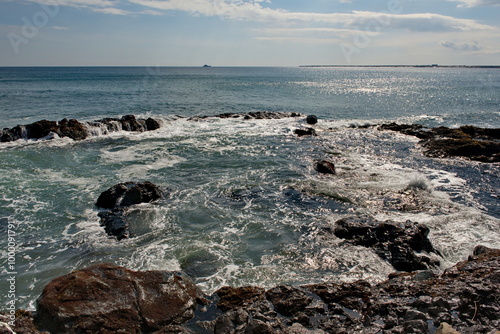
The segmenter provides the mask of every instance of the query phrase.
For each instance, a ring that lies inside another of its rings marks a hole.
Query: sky
[[[0,66],[200,66],[204,64],[215,66],[288,66],[311,65],[500,65],[500,0],[207,0],[0,0]]]

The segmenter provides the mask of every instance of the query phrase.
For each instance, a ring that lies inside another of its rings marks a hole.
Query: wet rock
[[[317,136],[315,129],[311,128],[308,128],[304,129],[297,129],[293,132],[299,137],[306,136]]]
[[[147,131],[153,131],[158,129],[161,127],[161,123],[159,121],[152,118],[149,118],[145,120],[146,126]]]
[[[287,286],[279,286],[274,288],[267,291],[266,294],[267,299],[272,302],[277,312],[286,316],[291,316],[295,315],[300,312],[305,310],[308,305],[312,303],[313,298],[309,295],[303,289],[299,287]]]
[[[480,128],[472,126],[465,126],[455,129],[451,129],[446,127],[426,128],[420,125],[410,125],[392,123],[378,126],[380,130],[390,130],[400,132],[404,134],[415,136],[421,139],[420,143],[425,149],[425,154],[431,157],[465,157],[472,160],[483,162],[500,162],[500,129],[494,129]]]
[[[194,316],[194,311],[198,304],[205,301],[203,294],[187,277],[176,273],[157,271],[136,272],[110,264],[99,264],[56,278],[45,287],[37,302],[37,312],[35,318],[35,322],[40,329],[44,329],[54,333],[67,333],[75,331],[87,333],[117,333],[121,332],[134,333],[151,332],[160,330],[166,326],[183,324]]]
[[[317,116],[313,115],[308,115],[306,118],[306,123],[312,125],[316,124],[318,123],[318,119]]]
[[[229,118],[242,118],[246,120],[257,119],[280,119],[292,117],[294,118],[303,116],[302,114],[293,112],[279,112],[257,111],[259,112],[237,113],[225,113],[213,116],[197,116],[189,118],[188,120],[193,121],[200,121],[205,119],[214,118],[228,119]]]
[[[121,240],[132,236],[129,230],[129,225],[126,219],[126,208],[133,205],[143,203],[149,203],[162,198],[163,192],[159,187],[152,183],[147,181],[142,183],[129,182],[117,184],[100,194],[95,206],[109,210],[100,211],[97,215],[101,218],[100,224],[104,227],[107,234]]]
[[[101,193],[95,205],[102,208],[111,209],[129,206],[142,203],[148,203],[160,199],[162,196],[162,190],[154,184],[146,181],[142,183],[128,182],[118,184]]]
[[[106,132],[123,131],[150,131],[158,129],[161,125],[160,121],[151,118],[145,119],[138,119],[133,115],[127,115],[120,118],[106,118],[99,120],[88,122],[81,122],[75,119],[63,119],[60,121],[41,120],[27,125],[19,125],[9,129],[3,129],[0,134],[0,142],[9,142],[21,139],[53,139],[59,137],[67,137],[76,140],[82,140],[88,138],[91,134],[93,128],[105,128]]]
[[[68,137],[74,140],[82,140],[86,139],[89,135],[87,126],[75,119],[66,120],[68,119],[64,119],[59,122],[60,128],[58,134],[61,137]]]
[[[5,315],[0,312],[0,334],[38,334],[40,333],[33,322],[33,313],[22,309],[18,309],[15,313],[14,318],[10,315]]]
[[[495,333],[500,324],[500,293],[498,286],[500,279],[500,250],[481,248],[481,252],[435,276],[420,280],[415,279],[415,274],[400,275],[374,286],[363,280],[351,283],[320,283],[302,286],[280,286],[266,291],[259,287],[222,288],[207,301],[193,283],[180,274],[161,272],[136,272],[110,265],[97,265],[57,278],[47,286],[38,301],[38,310],[35,316],[37,328],[28,333],[37,333],[45,328],[54,333],[202,333],[211,332],[224,334],[229,333],[330,333],[339,334],[362,333],[432,333],[437,328],[437,333],[469,333],[488,334]],[[29,324],[31,314],[25,313]]]
[[[410,272],[418,270],[423,270],[439,266],[439,261],[433,259],[426,254],[433,252],[438,254],[438,252],[433,246],[428,238],[429,230],[425,225],[418,224],[408,221],[403,224],[398,224],[390,221],[384,222],[379,222],[367,217],[363,218],[349,217],[337,221],[334,233],[337,237],[347,240],[353,244],[371,248],[383,259],[390,263],[396,270]]]
[[[219,300],[217,306],[221,311],[226,311],[243,307],[247,306],[251,304],[260,299],[264,298],[265,289],[258,287],[246,286],[248,287],[224,287],[216,291],[214,295],[217,295]]]
[[[100,220],[100,225],[104,227],[105,230],[108,235],[113,236],[120,240],[128,238],[132,236],[129,230],[129,224],[126,222],[124,213],[122,209],[113,209],[115,210],[102,211],[98,213]]]
[[[453,329],[448,323],[444,322],[442,323],[441,323],[437,330],[435,334],[461,334],[461,333]]]
[[[324,174],[329,174],[336,175],[335,165],[331,162],[326,160],[321,160],[317,162],[316,162],[314,167],[317,172]]]

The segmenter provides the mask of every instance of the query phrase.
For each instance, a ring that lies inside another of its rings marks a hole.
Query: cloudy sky
[[[59,65],[110,66],[198,66],[206,63],[216,66],[291,66],[314,64],[362,65],[381,64],[433,64],[500,65],[500,0],[209,0],[0,0],[0,66]]]

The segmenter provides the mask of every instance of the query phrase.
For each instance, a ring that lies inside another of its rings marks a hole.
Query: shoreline
[[[469,330],[471,325],[465,317],[474,320],[482,316],[481,324],[488,327],[488,331],[474,327],[474,332],[489,333],[491,326],[488,320],[491,312],[498,314],[499,307],[486,302],[478,307],[464,309],[462,303],[476,305],[476,299],[459,300],[461,304],[455,305],[447,289],[440,298],[430,295],[431,300],[423,299],[412,287],[443,278],[457,279],[449,284],[464,284],[460,277],[449,277],[449,269],[437,277],[432,257],[424,261],[431,265],[403,271],[392,275],[389,280],[375,285],[366,280],[350,283],[321,283],[297,286],[284,285],[265,290],[258,287],[251,287],[247,290],[237,287],[220,289],[210,296],[205,296],[208,304],[199,303],[191,320],[165,325],[178,327],[157,333],[192,333],[192,328],[201,326],[197,322],[204,322],[206,331],[194,331],[194,333],[222,333],[246,331],[250,333],[293,333],[290,328],[317,331],[307,333],[351,333],[368,328],[366,317],[371,319],[370,329],[388,329],[387,333],[420,332],[425,326],[431,334],[441,323],[449,323],[461,330]],[[396,232],[407,238],[408,244],[395,246],[394,238],[388,241],[379,236],[394,233],[395,228],[386,222],[375,222],[367,223],[358,217],[360,226],[354,226],[354,236],[360,239],[351,243],[364,246],[364,241],[373,246],[372,235],[376,235],[378,248],[374,252],[386,261],[403,258],[403,264],[408,263],[408,254],[415,253],[422,261],[429,253],[435,253],[432,248],[414,247],[416,239],[423,241],[428,233],[423,227],[416,236],[411,235],[409,225],[404,227],[402,232]],[[414,125],[393,124],[376,125],[378,130],[389,130],[416,137],[423,140],[442,140],[442,136],[466,147],[484,144],[488,137],[493,137],[498,147],[498,128],[493,131],[465,126],[458,129],[439,128],[429,129]],[[50,140],[74,134],[71,124],[82,131],[82,124],[75,120],[65,121],[40,121],[26,126],[35,134],[34,138]],[[314,126],[318,119],[296,114],[260,113],[227,113],[213,116],[191,118],[186,121],[199,122],[211,117],[249,119],[276,119],[282,117],[304,117],[305,121],[299,125],[306,133],[302,136],[317,136]],[[146,120],[137,119],[132,114],[119,119],[97,120],[99,127],[104,127],[109,131],[147,131]],[[496,254],[484,259],[493,268],[489,273],[492,277],[498,274],[500,250],[486,250],[482,246],[468,261],[487,253]],[[421,304],[416,305],[399,295],[391,295],[391,290],[404,289],[415,292]],[[152,328],[146,331],[138,330],[130,333],[152,333],[156,330],[162,330],[163,323],[159,320],[161,325],[141,325],[140,328]],[[384,304],[374,308],[373,300],[378,298],[382,302],[396,298],[401,299],[397,305]],[[454,147],[436,152],[435,157],[453,157]],[[335,233],[333,227],[320,226],[322,236],[331,237]],[[330,162],[330,170],[322,173],[319,165],[314,168],[320,173],[335,175],[335,166]],[[465,276],[465,283],[470,272],[462,273],[460,268],[469,266],[457,264],[452,269]],[[383,233],[365,228],[371,226],[384,226]],[[484,273],[485,267],[480,266],[472,271],[472,275]],[[146,273],[151,271],[132,272],[124,268],[110,268],[119,272]],[[484,292],[485,286],[478,288],[476,295],[463,298],[479,297]],[[90,268],[84,268],[55,279],[52,282]],[[22,318],[30,318],[34,314],[18,311]],[[452,310],[463,313],[463,317],[456,320]],[[220,300],[229,301],[229,306],[219,306]],[[113,304],[118,298],[113,298],[102,301]],[[83,140],[85,136],[73,136],[75,140]],[[66,288],[82,288],[71,283]],[[393,314],[382,313],[387,309],[393,310]],[[82,315],[76,314],[72,324]],[[5,135],[14,129],[4,129]],[[391,253],[395,248],[399,249],[398,254]],[[212,320],[205,320],[209,312]],[[149,317],[142,315],[137,319],[145,319]],[[404,321],[403,325],[398,323],[401,317]],[[332,331],[340,327],[345,331]],[[347,237],[339,237],[349,243]],[[484,283],[481,277],[477,283]],[[58,136],[49,135],[54,131]],[[84,288],[80,293],[88,293]],[[334,295],[340,293],[339,300]],[[84,302],[84,297],[76,303]],[[93,328],[87,332],[96,332]],[[366,231],[365,236],[359,231]],[[480,161],[487,160],[481,156]],[[351,234],[347,229],[345,235]]]

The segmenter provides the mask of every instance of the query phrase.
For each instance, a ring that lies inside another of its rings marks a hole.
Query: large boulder
[[[35,318],[35,322],[39,328],[54,333],[134,333],[151,332],[169,326],[182,324],[193,317],[198,304],[206,301],[202,292],[183,274],[160,271],[135,272],[122,267],[109,264],[98,264],[57,278],[50,282],[44,289],[37,301],[37,312]]]
[[[396,270],[409,272],[428,269],[439,266],[439,261],[429,256],[429,253],[440,254],[433,246],[428,238],[429,230],[427,226],[409,221],[402,223],[397,223],[389,221],[383,222],[379,222],[371,218],[367,217],[360,218],[356,217],[349,217],[337,221],[334,233],[337,237],[348,240],[352,244],[371,248],[383,259],[390,263]]]
[[[134,204],[147,203],[160,199],[162,196],[162,190],[153,183],[147,181],[142,183],[128,182],[118,184],[101,193],[96,203],[96,206],[107,209],[112,209],[134,205]]]

